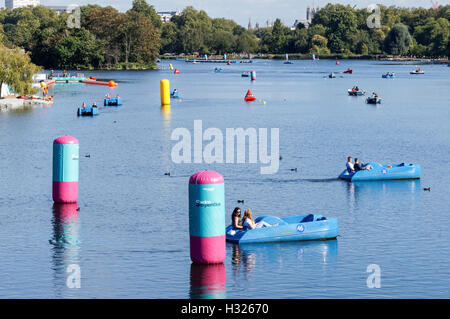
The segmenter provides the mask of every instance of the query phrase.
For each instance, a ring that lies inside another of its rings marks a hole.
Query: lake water
[[[24,112],[0,114],[0,298],[345,298],[450,298],[450,180],[448,176],[450,169],[450,69],[445,65],[422,65],[426,75],[409,75],[416,65],[367,61],[342,61],[338,67],[334,61],[296,61],[290,66],[280,61],[258,61],[253,64],[218,65],[163,61],[159,71],[95,72],[85,74],[119,81],[117,89],[77,84],[55,86],[49,90],[56,97],[53,106]],[[203,169],[216,170],[225,176],[227,223],[238,200],[246,200],[241,209],[251,208],[256,216],[271,214],[281,216],[299,215],[312,212],[339,219],[339,235],[336,241],[234,246],[228,243],[224,266],[191,266],[189,254],[188,205],[188,181],[191,174]],[[278,174],[260,175],[260,164],[173,164],[170,154],[175,142],[169,139],[175,127],[193,130],[194,120],[203,120],[203,128],[279,128],[281,161]],[[52,171],[52,141],[61,135],[72,135],[80,140],[80,190],[78,206],[53,207],[51,191]],[[379,163],[416,163],[422,165],[422,180],[349,184],[336,178],[344,168],[347,155]],[[77,118],[76,109],[83,101],[103,105],[103,96],[109,92],[121,95],[124,105],[120,108],[100,108],[100,116],[93,118]],[[160,109],[159,80],[169,78],[172,86],[180,91],[180,100],[173,100],[170,111]],[[365,104],[365,97],[349,97],[346,91],[354,85],[380,95],[384,100],[379,106]],[[81,289],[69,289],[66,284],[68,265],[77,264],[81,270]],[[381,270],[381,288],[369,289],[366,284],[369,264],[378,264]],[[242,99],[249,88],[261,102],[247,104]],[[348,68],[355,69],[354,75],[338,74],[336,79],[327,78],[329,71],[342,72]],[[251,84],[250,78],[241,78],[241,72],[256,70],[257,80]],[[396,79],[382,79],[381,74],[389,71],[397,74]],[[177,76],[167,69],[170,62],[182,72]],[[223,73],[213,73],[216,66],[224,69]]]

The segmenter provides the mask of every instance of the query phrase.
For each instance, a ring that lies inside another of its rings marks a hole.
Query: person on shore
[[[67,73],[65,69],[63,72],[63,77],[67,77]]]
[[[232,225],[234,229],[242,229],[245,227],[243,227],[240,219],[241,217],[241,209],[238,207],[237,207],[233,210],[232,217]]]
[[[347,169],[348,173],[354,173],[355,171],[355,170],[353,162],[353,158],[349,156],[346,164]]]
[[[361,162],[360,163],[358,158],[355,158],[355,160],[354,167],[355,171],[367,170],[369,171],[373,168],[369,165],[365,165],[365,164]]]
[[[247,209],[244,213],[243,222],[243,226],[245,230],[260,228],[266,227],[270,227],[273,226],[263,221],[256,223],[255,222],[252,216],[252,211],[249,209]]]

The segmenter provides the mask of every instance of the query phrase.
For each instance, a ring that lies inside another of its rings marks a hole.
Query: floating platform
[[[95,116],[99,114],[98,111],[98,107],[86,106],[85,108],[79,107],[77,113],[78,116]]]
[[[104,106],[121,106],[122,104],[121,99],[119,98],[105,98],[104,101]]]
[[[365,181],[388,180],[402,180],[407,179],[411,180],[416,179],[420,179],[421,175],[421,169],[420,165],[412,164],[405,164],[405,163],[389,165],[382,165],[378,163],[368,163],[367,165],[373,166],[371,170],[363,170],[351,173],[348,172],[348,170],[344,170],[338,178],[341,179],[353,182],[356,181]]]
[[[329,220],[321,215],[305,215],[279,218],[274,216],[263,216],[256,219],[255,222],[265,222],[273,226],[254,229],[243,230],[235,229],[231,225],[226,228],[226,240],[230,242],[242,244],[247,243],[259,243],[278,242],[297,241],[326,240],[335,239],[338,235],[338,220],[334,218]]]

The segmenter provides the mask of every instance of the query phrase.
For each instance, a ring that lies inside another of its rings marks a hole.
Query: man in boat
[[[354,173],[355,171],[354,165],[353,162],[353,158],[349,156],[346,165],[348,173]]]
[[[82,109],[86,108],[86,105],[84,101],[81,107],[84,108]]]
[[[94,102],[92,106],[93,108],[97,108],[96,102]]]
[[[355,171],[368,170],[370,171],[372,168],[370,165],[365,165],[365,164],[361,162],[360,163],[358,158],[355,158],[354,169]]]

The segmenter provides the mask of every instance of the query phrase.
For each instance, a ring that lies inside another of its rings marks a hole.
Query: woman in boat
[[[248,230],[249,229],[253,229],[266,227],[270,227],[273,226],[263,221],[256,223],[255,222],[252,216],[252,211],[249,209],[247,209],[244,213],[243,221],[243,225],[244,229]]]
[[[244,228],[240,220],[241,216],[241,209],[238,207],[237,207],[233,210],[232,217],[232,225],[234,229],[242,229]]]
[[[372,168],[372,166],[371,165],[367,165],[361,162],[360,163],[358,158],[355,158],[354,169],[356,171],[366,170],[370,171]]]

